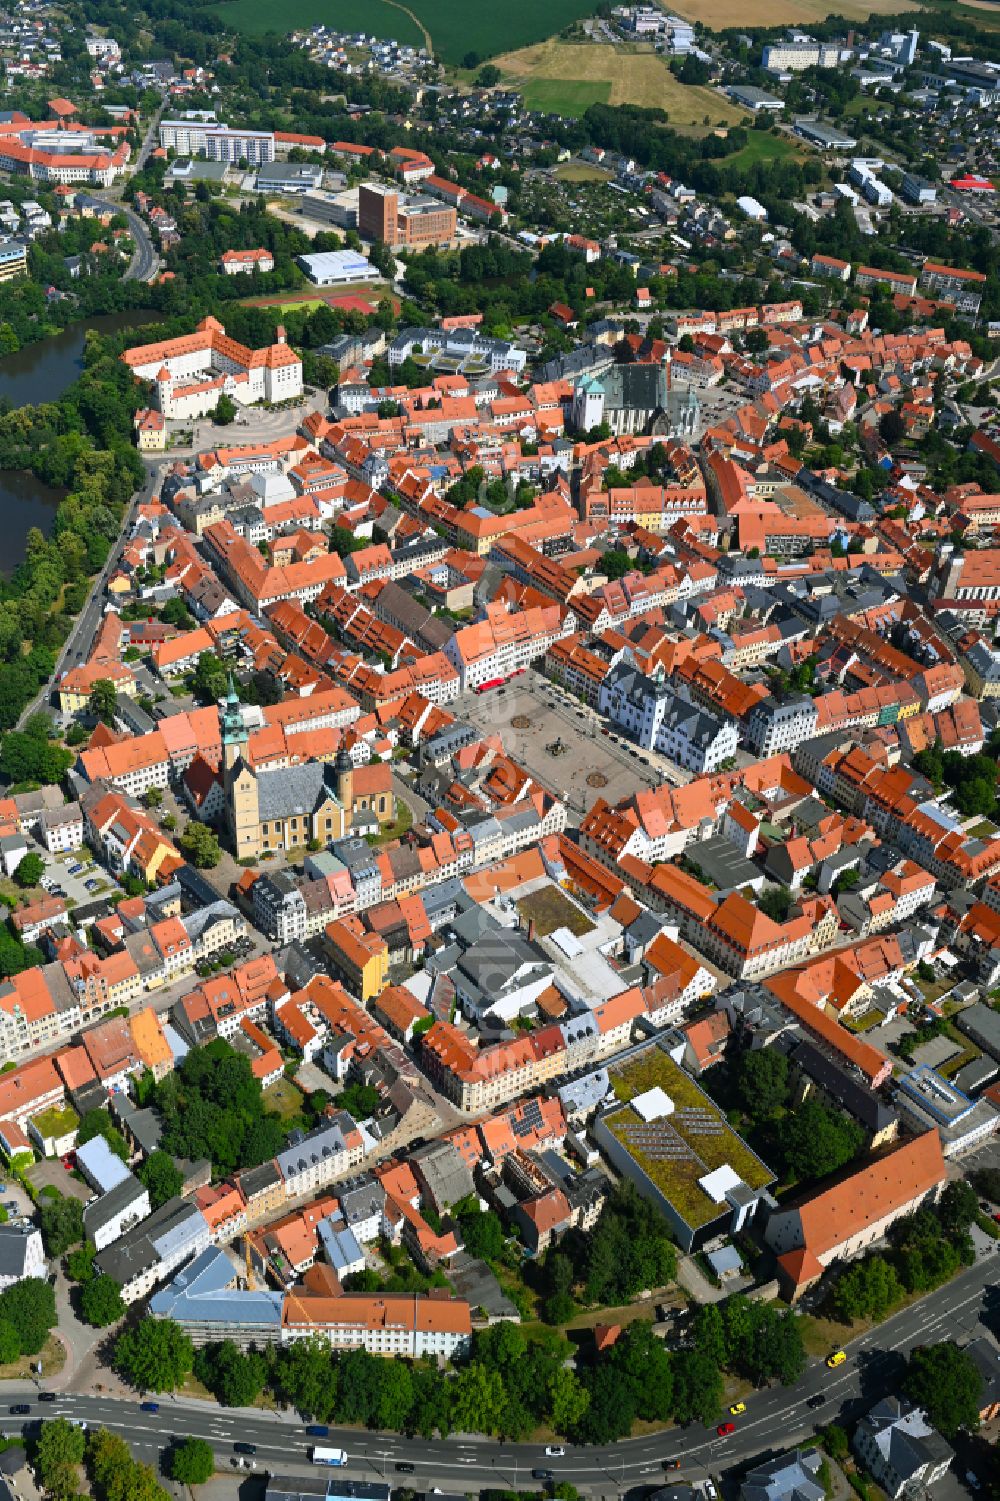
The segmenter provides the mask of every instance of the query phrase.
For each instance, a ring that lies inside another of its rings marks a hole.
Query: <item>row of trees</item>
[[[80,1493],[80,1467],[84,1467],[97,1501],[168,1501],[168,1495],[159,1484],[152,1468],[135,1460],[124,1438],[100,1428],[89,1434],[63,1417],[43,1423],[32,1453],[33,1464],[42,1489],[50,1501],[75,1501]],[[213,1450],[205,1440],[191,1438],[174,1444],[167,1457],[167,1469],[172,1479],[182,1484],[202,1484],[210,1478],[215,1468]]]
[[[169,1321],[145,1321],[118,1340],[115,1365],[138,1390],[166,1391],[178,1386],[192,1371],[224,1406],[251,1406],[266,1390],[313,1420],[432,1436],[461,1430],[523,1440],[542,1423],[575,1441],[600,1444],[627,1436],[636,1421],[716,1422],[723,1402],[723,1369],[758,1382],[776,1379],[791,1385],[800,1376],[806,1360],[795,1314],[738,1296],[698,1311],[692,1348],[671,1352],[644,1319],[630,1324],[607,1355],[577,1356],[575,1371],[566,1364],[573,1346],[553,1330],[530,1335],[514,1324],[502,1323],[475,1334],[468,1357],[446,1372],[427,1362],[387,1361],[361,1350],[336,1355],[319,1341],[245,1352],[229,1341],[194,1350],[185,1333]]]

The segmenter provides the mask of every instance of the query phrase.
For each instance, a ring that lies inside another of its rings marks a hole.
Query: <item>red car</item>
[[[736,1425],[731,1420],[718,1425],[716,1433],[720,1436],[727,1436],[735,1432]]]

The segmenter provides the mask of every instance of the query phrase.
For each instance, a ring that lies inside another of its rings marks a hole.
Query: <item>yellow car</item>
[[[734,1416],[740,1415],[746,1412],[746,1402],[740,1401],[728,1407],[729,1413]]]
[[[837,1350],[830,1355],[826,1361],[826,1365],[832,1369],[837,1367],[845,1363],[847,1358],[846,1353],[842,1350]]]

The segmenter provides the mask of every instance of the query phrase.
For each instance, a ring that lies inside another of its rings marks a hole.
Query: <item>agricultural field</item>
[[[832,13],[849,20],[864,20],[872,15],[895,14],[920,7],[916,0],[759,0],[750,8],[744,0],[681,0],[675,5],[672,1],[662,7],[692,21],[701,21],[708,29],[719,30],[736,27],[769,27],[779,25],[806,25],[824,20]]]
[[[373,35],[391,37],[416,46],[426,45],[425,34],[429,35],[434,52],[445,63],[458,66],[469,53],[476,53],[482,61],[512,47],[523,47],[543,40],[580,18],[592,14],[592,0],[550,0],[543,8],[533,0],[509,0],[501,7],[480,0],[472,7],[454,0],[369,0],[362,13],[346,0],[291,0],[290,4],[277,10],[270,0],[223,0],[211,10],[231,28],[251,33],[302,28],[321,22],[346,32],[362,29]]]
[[[949,18],[965,20],[991,31],[1000,30],[1000,4],[995,0],[964,0],[964,3],[954,4],[949,1],[948,5],[941,7]],[[930,0],[924,2],[930,5]]]
[[[391,5],[385,0],[367,0],[363,18],[354,7],[341,0],[294,0],[279,9],[269,0],[221,0],[210,9],[227,27],[253,35],[274,31],[283,33],[321,23],[332,25],[346,31],[363,30],[370,35],[395,38],[402,43],[417,46],[424,45],[420,28],[401,6]]]
[[[707,115],[713,125],[737,123],[746,114],[710,88],[683,84],[671,73],[663,58],[652,51],[551,39],[538,45],[504,54],[495,60],[508,82],[522,89],[526,106],[576,117],[592,103],[628,104],[665,109],[672,126],[700,126]]]

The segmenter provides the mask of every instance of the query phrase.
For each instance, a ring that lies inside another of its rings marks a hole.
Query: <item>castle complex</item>
[[[260,402],[279,403],[300,398],[303,392],[302,360],[286,342],[284,330],[279,326],[276,344],[255,351],[229,337],[220,321],[210,316],[201,321],[193,334],[128,350],[121,357],[137,378],[155,382],[155,406],[165,418],[190,419],[205,415],[215,408],[221,395],[225,395],[241,406]]]

